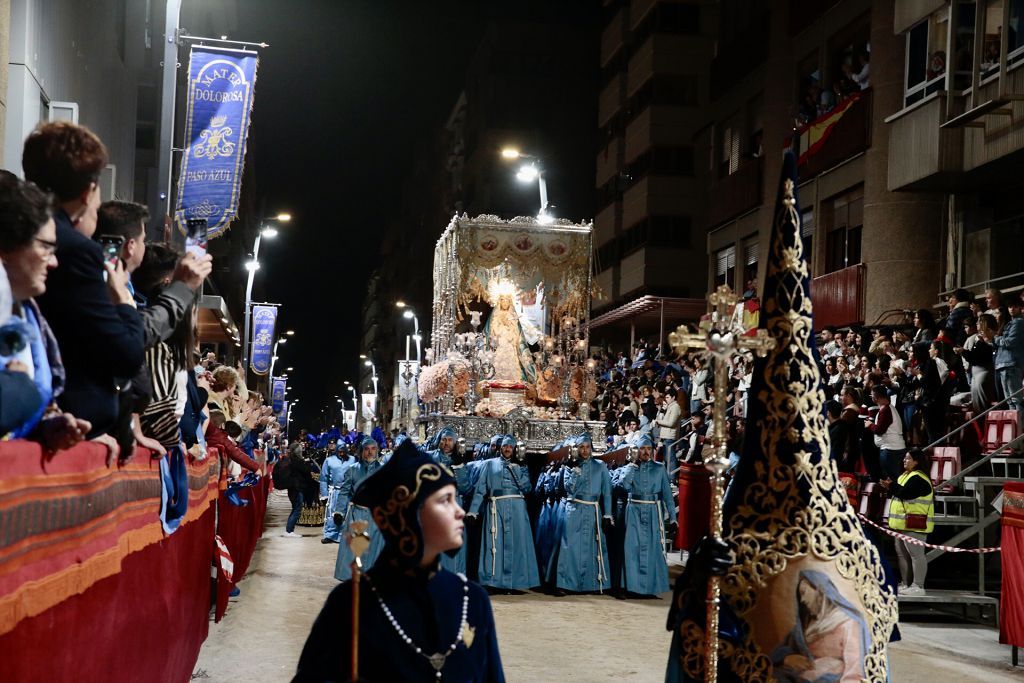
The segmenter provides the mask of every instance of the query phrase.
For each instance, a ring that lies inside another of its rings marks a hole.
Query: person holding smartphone
[[[115,269],[104,264],[102,248],[90,238],[96,233],[97,211],[100,204],[99,177],[108,162],[107,150],[97,136],[86,128],[67,122],[50,122],[42,125],[29,135],[23,148],[22,163],[26,179],[55,195],[58,205],[55,214],[57,267],[49,273],[47,291],[38,298],[38,303],[62,348],[66,377],[65,391],[57,399],[61,408],[92,424],[89,437],[103,441],[112,455],[121,450],[109,435],[117,426],[119,411],[119,386],[138,371],[144,361],[144,338],[142,321],[127,286],[127,274],[121,262]]]

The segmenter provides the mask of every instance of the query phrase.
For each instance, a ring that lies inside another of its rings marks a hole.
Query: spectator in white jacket
[[[690,415],[700,411],[704,402],[708,399],[707,391],[708,371],[701,358],[697,357],[693,361],[693,369],[691,373],[692,378],[690,400]]]
[[[684,416],[688,414],[688,398],[685,391],[678,390],[674,398],[668,395],[664,396],[662,405],[659,410],[656,420],[658,431],[658,437],[663,447],[665,463],[670,473],[677,467],[673,444],[678,439],[679,425]]]

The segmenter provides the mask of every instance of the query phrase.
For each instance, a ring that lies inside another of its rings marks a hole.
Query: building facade
[[[600,85],[597,118],[599,132],[595,181],[597,192],[594,221],[595,281],[604,296],[595,306],[595,315],[644,295],[703,297],[706,276],[705,251],[698,211],[703,202],[698,167],[702,163],[693,142],[705,122],[709,88],[708,66],[713,52],[717,12],[716,3],[648,0],[607,0],[604,4],[605,20],[600,49]]]

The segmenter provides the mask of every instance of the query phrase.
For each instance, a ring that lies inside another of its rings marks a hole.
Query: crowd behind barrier
[[[198,296],[213,261],[206,253],[182,253],[168,243],[144,241],[148,207],[127,201],[101,202],[99,180],[109,158],[101,140],[85,127],[66,122],[42,123],[25,141],[22,158],[25,180],[0,171],[0,436],[0,639],[15,656],[4,659],[15,680],[60,680],[73,670],[84,680],[108,680],[113,666],[124,672],[145,672],[146,680],[186,680],[206,632],[211,603],[211,567],[217,562],[217,619],[223,614],[227,594],[244,574],[262,527],[268,489],[264,451],[273,461],[283,441],[278,419],[259,393],[246,390],[244,368],[229,365],[198,346]]]
[[[832,453],[840,471],[874,482],[897,478],[906,449],[928,447],[928,457],[941,457],[934,446],[962,445],[962,466],[977,458],[985,446],[984,421],[944,441],[945,436],[968,420],[993,408],[1004,408],[1017,418],[1019,435],[1024,343],[1021,293],[1005,294],[990,288],[981,298],[961,289],[949,296],[947,316],[937,320],[928,309],[913,312],[913,325],[821,329],[817,336],[819,365],[826,394]],[[659,445],[659,458],[673,466],[701,462],[703,445],[711,422],[714,397],[714,378],[698,352],[661,354],[657,346],[641,342],[628,353],[603,351],[595,354],[598,372],[597,395],[591,402],[591,417],[605,422],[610,446],[634,442],[641,434],[649,433]],[[753,359],[749,354],[735,358],[729,373],[728,420],[729,454],[735,464],[742,449],[746,396],[752,379]]]

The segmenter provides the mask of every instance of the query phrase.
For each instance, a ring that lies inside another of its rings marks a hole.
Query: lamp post
[[[261,221],[260,227],[255,238],[252,254],[252,259],[245,264],[248,274],[246,290],[245,303],[243,356],[243,365],[247,377],[248,375],[251,352],[251,316],[252,290],[256,273],[260,266],[258,259],[262,237],[271,239],[277,236],[278,231],[270,222],[286,223],[292,219],[289,213],[280,213],[275,217],[266,221]]]
[[[418,365],[421,361],[421,342],[422,338],[419,331],[418,318],[413,310],[407,307],[407,304],[400,300],[396,302],[396,307],[403,310],[403,318],[412,320],[414,325],[414,333],[412,337],[416,344],[416,358]],[[406,360],[409,360],[408,347],[407,345]]]
[[[524,183],[538,182],[538,186],[540,202],[540,208],[537,218],[538,222],[544,224],[551,223],[554,218],[548,211],[548,197],[545,176],[541,158],[534,155],[525,154],[515,148],[507,147],[500,152],[503,159],[510,160],[525,160],[529,162],[520,167],[516,175],[517,180]]]
[[[288,337],[279,337],[275,342],[273,348],[270,368],[268,373],[268,377],[272,378],[275,364],[278,359],[278,348],[280,344],[288,343]],[[293,330],[288,332],[294,334]]]

